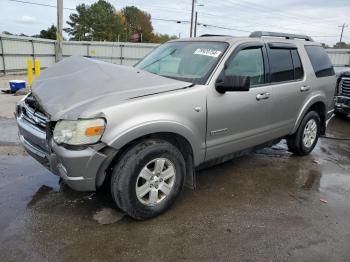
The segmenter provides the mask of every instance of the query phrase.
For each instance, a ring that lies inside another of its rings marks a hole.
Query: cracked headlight
[[[67,120],[63,120],[59,121],[56,125],[53,133],[53,137],[54,141],[58,144],[81,145],[92,144],[98,142],[101,138],[105,128],[105,120],[101,118],[96,119],[76,120],[75,121]]]

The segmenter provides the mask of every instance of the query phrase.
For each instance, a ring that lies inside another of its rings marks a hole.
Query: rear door
[[[270,77],[269,81],[271,85],[273,96],[272,98],[273,108],[271,117],[273,125],[272,134],[275,137],[281,137],[287,135],[292,129],[297,118],[298,114],[309,95],[311,90],[310,84],[305,77],[303,64],[300,58],[300,51],[305,51],[299,49],[295,44],[284,42],[267,42],[267,48],[270,70]]]
[[[251,87],[249,91],[243,91],[227,92],[223,94],[217,92],[214,86],[210,86],[207,101],[207,147],[206,160],[218,157],[263,143],[270,140],[271,122],[271,87],[267,85],[267,57],[264,43],[249,43],[243,44],[236,48],[225,63],[225,67],[222,71],[218,79],[224,75],[250,76],[251,82]]]
[[[324,94],[327,100],[326,107],[327,111],[330,110],[328,113],[329,118],[331,114],[334,107],[334,97],[336,82],[336,78],[333,66],[327,54],[322,46],[313,44],[305,45],[305,49],[312,66],[312,70],[309,71],[314,71],[314,75],[312,73],[313,81],[312,87],[314,92],[318,92]]]

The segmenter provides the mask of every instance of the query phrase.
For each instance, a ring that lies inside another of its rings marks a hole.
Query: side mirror
[[[251,77],[247,76],[228,75],[218,79],[215,85],[216,89],[219,93],[223,93],[233,91],[249,91],[250,87],[250,78]]]

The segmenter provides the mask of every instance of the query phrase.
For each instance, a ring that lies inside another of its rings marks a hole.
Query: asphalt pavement
[[[24,153],[15,137],[16,129],[13,119],[0,119],[1,132],[0,143],[0,261],[350,261],[350,142],[322,138],[311,156],[295,157],[288,152],[283,142],[269,149],[265,149],[198,172],[196,191],[185,189],[172,208],[164,215],[142,222],[135,221],[117,210],[107,190],[101,190],[95,193],[81,193],[73,191],[38,163]],[[339,137],[350,137],[350,119],[334,117],[330,122],[327,135]]]

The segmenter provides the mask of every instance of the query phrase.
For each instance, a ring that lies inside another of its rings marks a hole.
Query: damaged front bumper
[[[38,114],[30,108],[22,101],[17,105],[16,112],[16,119],[19,131],[19,137],[22,144],[28,153],[30,155],[56,175],[60,176],[72,189],[79,191],[94,191],[101,185],[104,180],[109,163],[116,153],[116,151],[106,147],[102,142],[94,145],[77,148],[68,148],[56,144],[48,133],[48,128],[44,128],[42,120],[49,121],[44,119],[42,114]]]
[[[342,96],[338,96],[336,97],[335,110],[338,112],[349,114],[350,114],[350,97]]]

